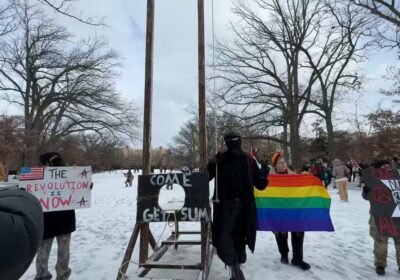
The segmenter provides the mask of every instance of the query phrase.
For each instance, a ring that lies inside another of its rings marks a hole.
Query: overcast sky
[[[155,0],[155,8],[154,88],[153,97],[153,118],[152,147],[165,146],[172,141],[172,137],[178,133],[180,127],[188,118],[185,108],[192,102],[197,102],[197,6],[197,0]],[[126,98],[134,101],[143,113],[144,77],[145,43],[146,9],[147,0],[81,0],[74,13],[80,13],[84,16],[105,16],[105,22],[110,27],[93,27],[85,25],[56,14],[52,14],[78,38],[83,38],[95,34],[104,36],[109,39],[110,46],[118,51],[122,57],[123,68],[117,86],[122,95]],[[392,54],[382,52],[374,56],[371,61],[364,65],[369,81],[366,87],[368,96],[362,99],[361,108],[374,108],[380,98],[375,92],[384,84],[381,79],[387,65],[395,63],[397,58]],[[229,38],[228,22],[234,20],[231,10],[231,0],[214,0],[215,25],[217,39]],[[212,41],[211,26],[211,6],[212,0],[205,0],[206,26],[206,43],[210,45]],[[342,106],[341,111],[351,114],[355,104],[351,103]],[[207,63],[211,62],[212,49],[206,47]],[[0,108],[2,112],[11,112],[3,103]],[[135,147],[141,147],[141,143],[136,143]]]
[[[185,110],[190,103],[197,102],[198,90],[197,41],[197,0],[155,0],[155,32],[154,65],[153,118],[152,147],[165,146],[172,141],[172,137],[178,133],[180,127],[189,117]],[[110,46],[120,52],[122,56],[123,69],[118,85],[120,91],[127,99],[134,100],[143,113],[144,87],[145,36],[147,0],[128,1],[124,0],[113,1],[103,0],[86,0],[80,2],[80,9],[85,16],[93,16],[102,15],[106,17],[105,21],[109,28],[86,26],[64,18],[62,23],[67,23],[70,31],[83,37],[93,33],[106,36],[109,40]],[[224,36],[229,21],[230,5],[230,0],[217,0],[214,5],[216,32]],[[211,0],[205,0],[206,26],[206,45],[211,44],[212,40],[211,9]],[[206,63],[210,63],[211,49],[207,48],[207,59]],[[134,145],[141,148],[141,142]]]

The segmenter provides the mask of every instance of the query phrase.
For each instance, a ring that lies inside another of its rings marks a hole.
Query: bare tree
[[[400,2],[395,0],[349,0],[349,2],[362,8],[370,13],[375,20],[375,29],[373,34],[371,34],[371,37],[375,37],[374,41],[381,47],[395,47],[400,48]]]
[[[400,5],[399,1],[393,0],[350,0],[350,2],[355,4],[366,9],[372,13],[372,14],[377,16],[397,26],[400,26]]]
[[[188,165],[192,167],[198,166],[199,158],[199,127],[198,122],[192,120],[186,122],[181,128],[178,134],[173,139],[173,144],[169,145],[169,148],[174,156],[176,156],[180,160],[182,164]]]
[[[79,1],[80,0],[34,0],[42,4],[49,7],[60,14],[78,21],[82,23],[94,26],[105,26],[104,19],[102,18],[100,19],[96,17],[90,17],[88,18],[83,16],[82,14],[78,15],[74,14],[72,10],[75,5],[78,5]]]
[[[318,109],[314,112],[325,120],[327,132],[328,148],[328,154],[332,154],[334,141],[333,115],[333,111],[336,105],[340,101],[341,97],[358,90],[362,82],[360,71],[357,67],[358,63],[367,59],[367,50],[372,46],[368,41],[362,42],[369,33],[372,24],[371,17],[366,14],[363,9],[346,2],[334,0],[325,1],[326,8],[326,12],[329,16],[324,23],[327,27],[321,35],[317,43],[309,49],[302,49],[308,60],[307,64],[316,74],[318,78],[318,82],[311,97],[311,103]]]
[[[23,131],[21,127],[22,119],[18,117],[14,116],[6,116],[2,115],[0,118],[0,161],[5,165],[7,174],[11,163],[15,162],[15,158],[19,156],[22,152],[23,146]],[[6,175],[6,179],[8,178]]]
[[[104,22],[104,18],[92,17],[87,18],[81,13],[77,16],[73,11],[75,6],[78,6],[80,0],[30,0],[33,4],[37,3],[42,5],[43,7],[47,7],[64,16],[75,20],[84,24],[95,26],[107,26]],[[17,0],[5,0],[3,4],[0,5],[0,37],[6,34],[15,30],[16,26],[16,15],[14,9],[11,7],[21,2]],[[27,5],[29,2],[29,0],[24,0]]]
[[[376,156],[391,158],[394,155],[399,155],[400,151],[400,146],[398,140],[400,136],[400,112],[394,112],[391,110],[385,110],[379,109],[374,112],[367,115],[367,118],[370,123],[372,128],[374,131],[372,137],[374,144],[374,149],[377,154]]]
[[[15,30],[16,27],[15,14],[13,11],[11,4],[3,4],[1,5],[0,6],[0,37],[9,33]]]
[[[137,135],[135,129],[138,125],[138,117],[136,111],[131,104],[126,104],[115,89],[114,83],[119,65],[117,52],[107,49],[106,41],[100,38],[95,38],[73,43],[71,34],[64,28],[45,16],[44,12],[26,3],[19,5],[13,5],[19,21],[17,32],[2,37],[3,47],[0,51],[0,62],[4,65],[0,70],[0,90],[4,91],[6,100],[19,106],[24,109],[26,139],[32,139],[26,142],[27,149],[31,149],[33,158],[38,151],[39,147],[54,148],[58,140],[67,135],[84,131],[91,131],[100,135],[111,134],[117,137],[123,135],[132,139]]]
[[[313,85],[317,80],[316,72],[305,67],[306,58],[302,52],[302,50],[311,48],[318,40],[325,14],[323,13],[325,6],[321,1],[309,0],[274,0],[270,1],[262,0],[252,1],[254,8],[247,2],[236,0],[234,11],[241,21],[231,25],[235,38],[231,43],[219,43],[217,49],[218,57],[218,74],[216,78],[222,80],[225,85],[219,89],[218,97],[223,103],[240,108],[241,115],[252,125],[261,123],[264,127],[275,126],[288,126],[289,141],[293,167],[300,167],[301,152],[300,145],[299,127],[308,108]]]

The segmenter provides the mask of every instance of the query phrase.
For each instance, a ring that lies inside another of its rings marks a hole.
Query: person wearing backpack
[[[340,160],[336,158],[332,162],[333,167],[332,172],[332,176],[335,177],[335,181],[337,186],[339,190],[339,194],[341,201],[349,202],[348,197],[347,187],[348,177],[350,173],[350,172],[349,168],[348,168],[342,164]]]
[[[244,280],[245,278],[241,270],[240,265],[246,262],[246,244],[253,253],[254,253],[256,237],[257,213],[253,188],[254,186],[261,190],[265,189],[268,183],[267,178],[268,170],[265,166],[260,168],[254,158],[250,158],[241,148],[241,138],[239,134],[229,133],[224,136],[227,152],[217,154],[209,163],[207,167],[209,174],[209,180],[216,178],[217,181],[213,199],[214,203],[212,234],[213,243],[220,259],[229,267],[232,280]]]

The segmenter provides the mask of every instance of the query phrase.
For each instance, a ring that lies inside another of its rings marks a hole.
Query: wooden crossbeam
[[[192,235],[199,234],[202,232],[198,231],[181,231],[180,230],[179,235]],[[172,234],[175,234],[175,231],[173,231]]]
[[[144,268],[154,269],[176,269],[195,270],[201,270],[203,269],[203,265],[201,263],[193,264],[173,264],[167,263],[151,262],[149,261],[145,263],[140,265],[140,266]]]
[[[177,244],[178,245],[199,245],[201,244],[201,240],[171,240],[167,241],[163,241],[162,244],[169,245],[173,245]]]

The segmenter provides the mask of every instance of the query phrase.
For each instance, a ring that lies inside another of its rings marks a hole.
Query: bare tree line
[[[74,43],[73,35],[46,15],[42,9],[30,1],[12,1],[9,6],[4,8],[4,24],[1,29],[0,44],[0,84],[1,98],[23,110],[24,114],[24,153],[29,156],[26,163],[31,163],[40,151],[59,148],[63,138],[81,132],[91,132],[105,138],[111,136],[115,138],[123,138],[129,141],[137,139],[137,129],[139,125],[138,111],[133,104],[125,101],[116,89],[115,82],[119,72],[120,65],[118,53],[108,47],[105,39],[98,37],[89,38]],[[63,1],[58,4],[52,1],[44,1],[38,0],[65,14],[69,11],[63,9],[74,1]],[[79,20],[88,24],[96,24],[91,20]],[[12,21],[7,21],[8,15],[12,15]]]
[[[301,155],[299,129],[306,114],[313,114],[323,119],[327,130],[328,148],[327,154],[332,154],[335,134],[333,120],[334,110],[348,94],[362,90],[364,79],[358,64],[368,59],[369,51],[382,46],[381,19],[374,16],[364,5],[372,5],[376,9],[384,8],[378,1],[294,0],[257,0],[253,1],[235,0],[233,11],[239,20],[230,25],[234,36],[229,42],[222,41],[217,43],[217,74],[214,78],[221,85],[214,97],[217,108],[223,108],[222,112],[234,115],[244,126],[249,128],[249,137],[271,139],[271,127],[282,127],[282,137],[276,140],[289,146],[292,163],[295,167],[300,167]],[[395,19],[396,13],[391,10],[388,14]]]

